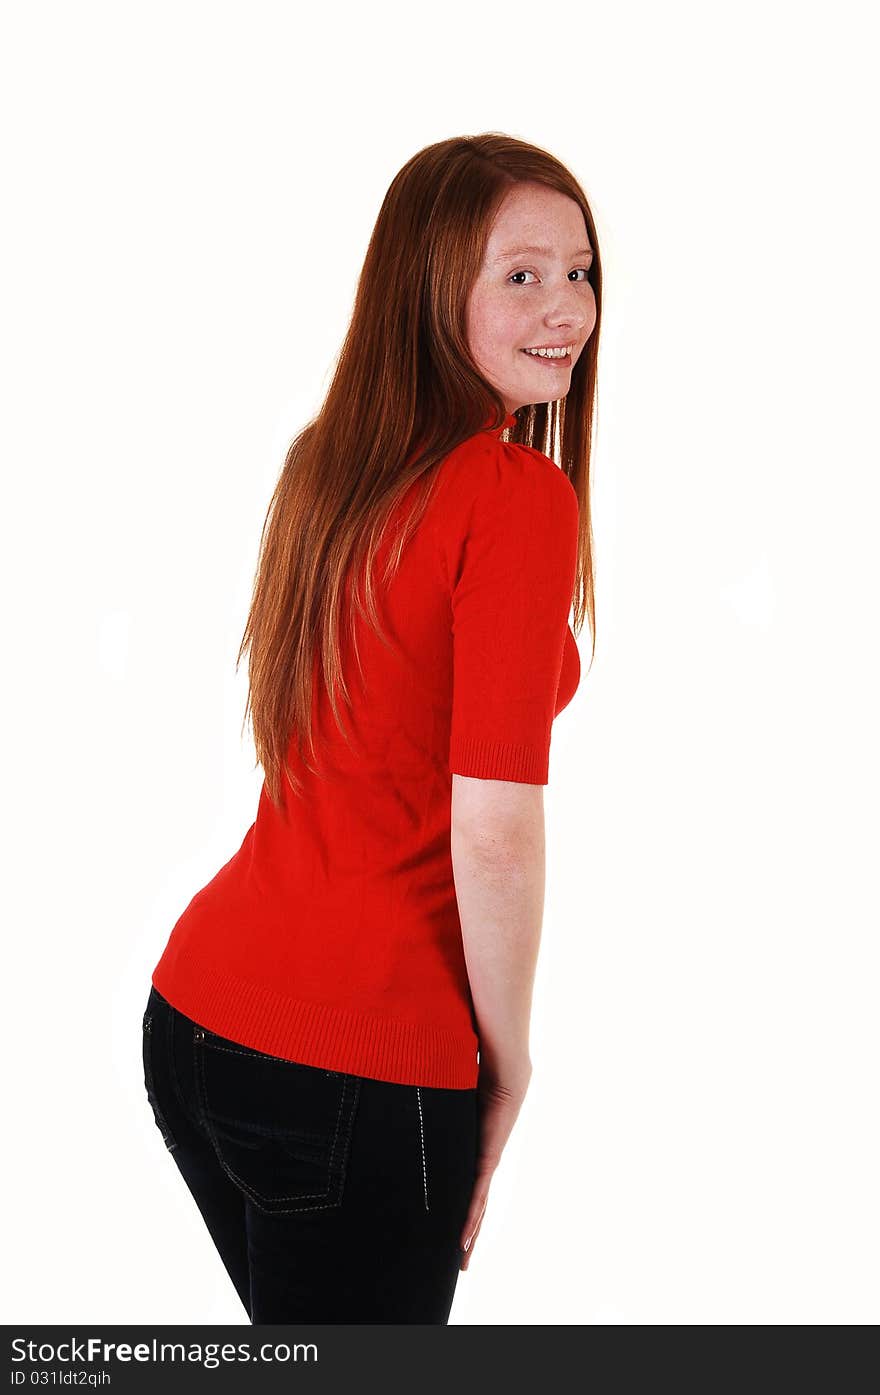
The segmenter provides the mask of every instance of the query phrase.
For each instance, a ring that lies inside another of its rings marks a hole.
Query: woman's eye
[[[514,278],[523,276],[534,275],[531,271],[526,270],[523,270],[512,273],[508,278],[511,282]],[[576,268],[576,272],[582,272],[584,281],[589,278],[589,268]],[[518,282],[515,284],[526,284],[522,282]]]

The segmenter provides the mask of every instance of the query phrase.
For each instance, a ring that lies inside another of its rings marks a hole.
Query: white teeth
[[[523,351],[536,356],[541,356],[551,358],[559,358],[567,356],[570,353],[571,345],[556,349],[528,348]]]

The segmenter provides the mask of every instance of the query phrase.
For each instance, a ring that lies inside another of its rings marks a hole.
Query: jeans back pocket
[[[354,1119],[361,1083],[360,1077],[296,1063],[246,1047],[201,1027],[193,1028],[193,1042],[196,1085],[203,1124],[225,1173],[259,1210],[276,1214],[341,1206]]]

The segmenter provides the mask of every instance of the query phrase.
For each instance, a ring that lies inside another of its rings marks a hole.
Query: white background
[[[470,1269],[459,1277],[452,1324],[875,1323],[878,1319],[877,927],[877,267],[875,58],[867,5],[647,3],[353,5],[119,3],[7,4],[2,23],[2,449],[4,981],[4,1321],[247,1324],[239,1301],[148,1111],[141,1074],[141,1019],[152,969],[183,906],[235,851],[255,814],[261,779],[244,719],[246,670],[234,674],[266,507],[289,441],[323,400],[373,223],[393,174],[423,145],[458,134],[503,130],[552,150],[581,179],[596,217],[605,278],[594,480],[598,641],[593,669],[583,630],[581,689],[554,726],[547,805],[547,898],[532,1031],[533,1084],[496,1179]]]

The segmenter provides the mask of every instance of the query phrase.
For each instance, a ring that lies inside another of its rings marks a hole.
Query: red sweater
[[[571,482],[549,458],[531,447],[505,443],[498,428],[476,433],[442,460],[434,493],[404,552],[396,578],[379,594],[380,618],[395,647],[388,650],[360,617],[357,632],[363,681],[341,626],[342,660],[354,707],[342,711],[353,749],[339,735],[324,686],[317,683],[313,708],[320,776],[310,775],[291,741],[288,759],[304,783],[304,798],[295,798],[285,778],[283,819],[262,788],[257,813],[238,851],[192,899],[174,926],[151,982],[175,1007],[201,1025],[247,1046],[297,1062],[403,1084],[464,1089],[478,1083],[478,1040],[465,963],[450,851],[452,774],[547,785],[552,720],[573,697],[581,676],[578,651],[568,623],[576,565],[578,502]],[[377,553],[377,588],[389,547],[393,521]]]

